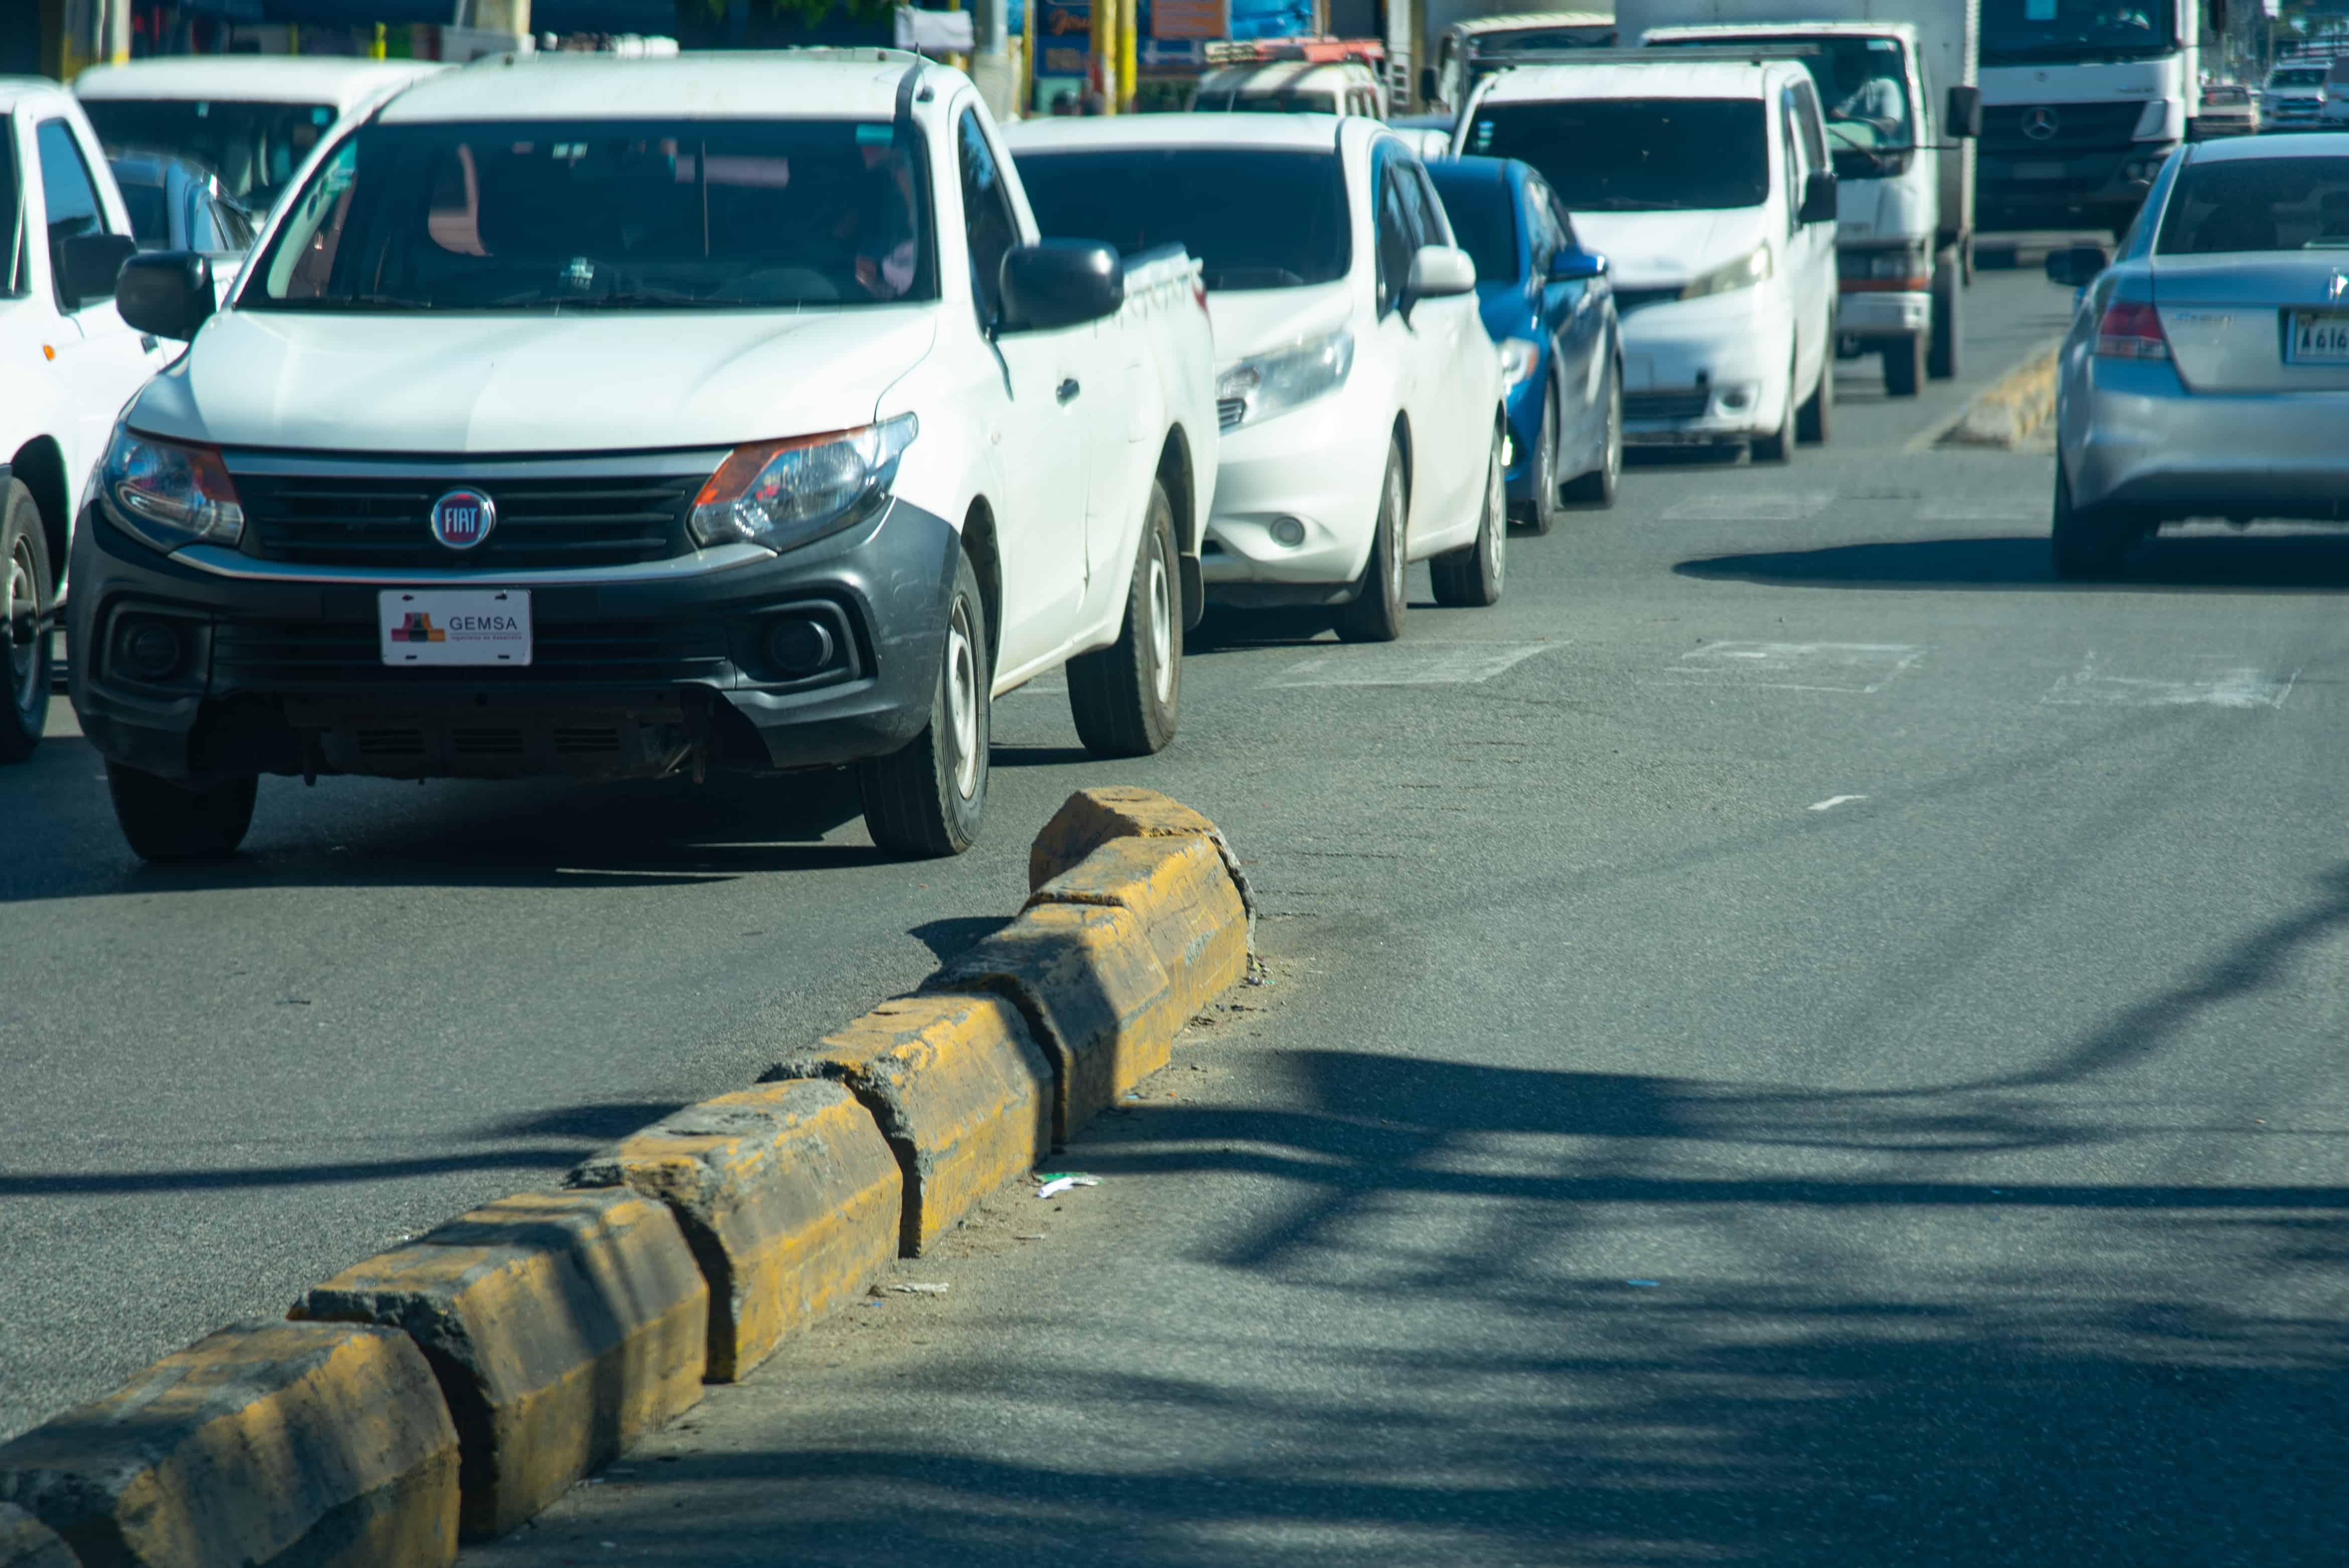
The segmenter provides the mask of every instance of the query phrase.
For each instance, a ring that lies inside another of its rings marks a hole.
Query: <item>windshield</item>
[[[1336,153],[1250,149],[1181,148],[1024,152],[1015,160],[1039,224],[1045,236],[1107,241],[1127,254],[1179,243],[1203,262],[1205,284],[1212,291],[1307,286],[1336,281],[1346,273],[1350,254],[1346,199]]]
[[[1743,36],[1711,35],[1668,40],[1658,46],[1700,46],[1744,44],[1807,46],[1816,50],[1801,60],[1812,75],[1826,112],[1826,129],[1837,174],[1841,178],[1870,178],[1896,171],[1884,155],[1911,151],[1917,139],[1902,47],[1898,38],[1841,36],[1804,36],[1793,35]]]
[[[2288,69],[2279,69],[2271,74],[2269,84],[2272,88],[2295,87],[2320,87],[2325,80],[2325,70],[2318,67],[2295,67]]]
[[[1430,171],[1454,231],[1455,242],[1473,257],[1479,283],[1512,284],[1520,280],[1515,202],[1506,182],[1487,177],[1448,178],[1442,169],[1431,165]]]
[[[1299,93],[1260,89],[1235,89],[1226,92],[1203,95],[1194,107],[1199,110],[1257,113],[1335,113],[1338,106],[1334,95],[1324,93]]]
[[[2158,255],[2257,252],[2349,251],[2349,158],[2319,156],[2218,160],[2187,164],[2178,174],[2154,247]]]
[[[1474,155],[1523,160],[1539,170],[1569,210],[1604,211],[1730,209],[1760,205],[1769,193],[1768,136],[1761,99],[1668,98],[1664,99],[1594,99],[1488,105],[1478,110],[1464,150]]]
[[[632,121],[366,126],[345,141],[296,197],[239,303],[290,309],[762,308],[861,304],[935,297],[919,148],[884,121]]]
[[[2040,62],[2087,62],[2134,59],[2176,52],[2173,0],[1983,0],[1981,8],[1981,64],[1990,66]]]
[[[264,211],[337,118],[332,106],[321,105],[187,100],[96,99],[83,105],[102,142],[109,151],[133,147],[171,152],[215,170],[223,191],[257,213]]]

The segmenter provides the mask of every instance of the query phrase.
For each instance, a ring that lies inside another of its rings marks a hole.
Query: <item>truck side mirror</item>
[[[64,237],[52,243],[51,259],[57,292],[66,311],[77,311],[93,300],[105,298],[114,293],[117,276],[138,250],[133,236],[101,233],[83,233]]]
[[[1796,215],[1798,222],[1806,225],[1825,222],[1836,222],[1837,215],[1837,187],[1836,175],[1820,170],[1808,176],[1803,190],[1800,206]]]
[[[215,308],[215,285],[211,258],[192,252],[160,252],[137,254],[125,263],[112,286],[118,308],[126,324],[138,331],[177,341],[190,340]]]
[[[1420,96],[1424,102],[1433,103],[1437,100],[1439,85],[1437,73],[1433,67],[1423,67],[1419,72],[1418,78]]]
[[[1961,139],[1979,139],[1982,134],[1983,115],[1981,90],[1976,86],[1958,85],[1949,88],[1945,123],[1950,138]]]
[[[2075,288],[2085,286],[2111,264],[2111,254],[2099,245],[2078,245],[2050,250],[2044,266],[2050,282]]]
[[[1050,239],[1007,251],[999,271],[1004,315],[999,326],[1002,331],[1050,330],[1098,320],[1121,309],[1125,293],[1122,257],[1114,246],[1096,241]]]

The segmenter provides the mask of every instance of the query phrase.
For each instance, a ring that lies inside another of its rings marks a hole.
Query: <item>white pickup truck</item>
[[[127,210],[91,128],[73,98],[56,84],[35,78],[0,80],[0,643],[5,643],[6,700],[0,703],[0,763],[20,761],[36,747],[47,719],[51,676],[49,620],[65,570],[72,520],[122,406],[168,356],[157,339],[126,325],[117,310],[113,289],[119,270],[136,247]]]
[[[125,411],[75,543],[71,693],[133,850],[150,859],[226,853],[247,830],[257,774],[628,778],[855,766],[874,842],[903,854],[957,853],[978,834],[987,795],[990,699],[1064,664],[1079,735],[1103,756],[1154,752],[1175,729],[1184,628],[1199,605],[1197,550],[1217,453],[1211,335],[1196,263],[1177,251],[1123,259],[1106,243],[1040,241],[1023,191],[969,79],[913,56],[868,49],[629,60],[587,57],[490,59],[410,86],[318,148],[276,207],[227,306],[215,311],[202,257],[146,253],[126,266],[117,293],[127,319],[191,347]]]

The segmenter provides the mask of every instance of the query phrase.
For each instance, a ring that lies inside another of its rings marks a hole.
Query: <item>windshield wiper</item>
[[[693,307],[722,304],[726,303],[688,294],[649,290],[633,290],[587,295],[557,297],[542,301],[543,304],[558,309],[636,308],[653,306],[681,306]]]

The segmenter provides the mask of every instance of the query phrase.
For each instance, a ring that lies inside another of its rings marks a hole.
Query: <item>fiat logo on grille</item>
[[[496,523],[496,506],[487,495],[476,490],[461,489],[444,493],[432,504],[429,521],[433,539],[451,551],[468,551],[480,545],[488,539]]]
[[[2044,141],[2052,139],[2060,128],[2060,119],[2055,109],[2042,105],[2026,111],[2022,121],[2022,130],[2026,137],[2036,141]]]

